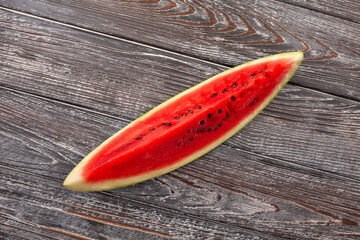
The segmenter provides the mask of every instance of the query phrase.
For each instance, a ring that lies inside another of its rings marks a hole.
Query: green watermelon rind
[[[164,102],[135,120],[127,126],[116,133],[109,138],[87,155],[70,173],[64,182],[64,186],[70,190],[81,191],[98,191],[111,189],[121,187],[123,187],[137,183],[165,174],[185,165],[197,159],[212,150],[231,137],[241,129],[265,108],[268,104],[279,92],[292,77],[300,65],[303,59],[303,52],[291,52],[289,53],[284,53],[270,56],[251,61],[227,70],[216,75],[182,92]],[[82,171],[87,162],[91,159],[93,155],[114,138],[137,122],[143,120],[161,108],[177,100],[190,92],[202,87],[214,79],[240,69],[248,66],[252,64],[256,64],[268,61],[287,58],[296,60],[291,69],[278,86],[266,100],[250,115],[222,137],[211,144],[171,166],[129,178],[117,179],[112,179],[96,183],[90,182],[89,183],[84,180],[82,176]]]

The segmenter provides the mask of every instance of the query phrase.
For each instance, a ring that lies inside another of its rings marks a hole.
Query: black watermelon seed
[[[172,126],[172,124],[170,123],[162,123],[162,125],[168,126]]]
[[[217,129],[217,127],[215,127],[214,130],[215,132]]]
[[[141,140],[142,138],[143,137],[140,137],[136,138],[136,140]]]
[[[208,114],[208,117],[211,118],[212,116],[212,114]]]
[[[265,71],[265,69],[263,69],[262,68],[261,73]]]
[[[183,112],[182,116],[186,116],[185,112],[184,114]]]
[[[155,128],[150,129],[153,131],[157,129]]]
[[[229,113],[226,113],[226,118],[229,119],[230,117]]]
[[[201,120],[200,123],[202,126],[204,124],[204,120]]]
[[[180,143],[181,142],[177,143],[177,146],[181,145],[180,144]]]
[[[235,96],[232,96],[231,99],[233,101],[236,99]]]
[[[222,111],[222,109],[220,109],[219,108],[218,113],[221,113]]]
[[[251,106],[257,102],[257,99],[256,98],[250,102],[249,106]]]
[[[226,89],[224,89],[223,92],[224,93],[228,90]]]
[[[245,87],[248,85],[245,83],[242,85]]]
[[[176,116],[175,119],[180,119],[180,117]]]
[[[185,138],[185,134],[182,138],[183,140]]]
[[[194,112],[191,110],[187,111],[192,114]]]
[[[256,74],[257,73],[255,73],[251,75],[250,78],[254,77]]]
[[[232,88],[235,88],[237,85],[237,83],[234,83],[232,86]]]
[[[193,137],[192,137],[188,140],[192,141],[193,139]]]
[[[201,109],[201,106],[198,106],[195,108],[200,109]]]
[[[199,128],[197,131],[198,133],[202,131],[200,130]]]
[[[217,125],[220,127],[223,125],[220,123]]]
[[[210,133],[211,129],[211,128],[209,128],[208,130]]]
[[[218,96],[217,95],[217,93],[216,93],[212,95],[211,98]]]

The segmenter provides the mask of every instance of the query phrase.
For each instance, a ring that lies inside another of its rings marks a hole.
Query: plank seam
[[[46,101],[50,101],[55,102],[60,104],[78,109],[89,112],[97,114],[103,116],[113,119],[124,121],[129,123],[133,120],[131,119],[123,118],[104,113],[96,109],[78,104],[69,102],[51,97],[47,96],[45,96],[35,93],[30,92],[20,89],[15,88],[11,86],[7,86],[3,84],[0,83],[0,89],[3,89],[8,91],[17,93],[22,94],[29,95],[36,98]]]
[[[190,54],[186,54],[179,52],[159,47],[155,45],[144,43],[123,37],[120,37],[81,27],[51,19],[34,15],[16,10],[7,8],[0,5],[0,9],[9,12],[33,18],[44,21],[63,26],[76,30],[92,34],[113,40],[120,41],[148,48],[165,53],[166,53],[183,57],[215,66],[223,68],[231,68],[235,66],[230,65],[222,64],[211,61],[194,56]],[[288,85],[293,84],[291,85],[302,87],[302,88],[325,94],[339,98],[349,100],[358,103],[360,102],[358,99],[348,96],[344,96],[313,88],[299,84],[293,83],[288,83]]]
[[[360,180],[358,179],[340,175],[337,174],[329,171],[317,169],[309,166],[300,165],[293,162],[289,162],[285,160],[276,158],[274,157],[264,155],[239,148],[236,147],[229,144],[223,143],[224,147],[226,147],[232,149],[252,155],[267,159],[271,161],[281,162],[282,163],[286,165],[296,167],[294,168],[298,168],[300,167],[302,169],[320,173],[323,173],[340,178],[345,181],[345,180],[349,181],[350,180],[355,182],[360,183]]]
[[[291,82],[289,82],[285,85],[295,86],[309,91],[325,95],[328,95],[332,97],[337,98],[340,100],[342,100],[352,102],[356,104],[359,104],[360,102],[360,100],[357,99],[349,96],[345,97],[345,96],[335,94],[323,91],[313,88],[308,87],[297,83]]]
[[[190,55],[184,54],[183,53],[170,50],[153,45],[149,44],[123,37],[120,37],[105,33],[74,25],[62,22],[48,18],[42,17],[12,9],[7,8],[0,5],[0,9],[17,14],[22,15],[40,20],[63,26],[80,31],[111,39],[128,43],[144,47],[163,52],[171,54],[189,58],[194,60],[201,61],[208,64],[212,64],[217,66],[220,67],[232,67],[226,65],[213,62]]]
[[[314,11],[314,12],[326,15],[339,19],[353,23],[358,24],[360,23],[358,22],[357,22],[353,20],[350,18],[345,17],[334,14],[329,13],[324,11],[322,11],[318,9],[314,9],[307,7],[299,5],[300,4],[286,2],[286,0],[273,0],[273,1],[281,3],[288,5],[297,7],[305,9],[310,11]]]

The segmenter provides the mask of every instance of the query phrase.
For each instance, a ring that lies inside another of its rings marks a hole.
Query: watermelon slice
[[[233,135],[255,117],[277,94],[293,75],[303,60],[303,52],[293,52],[275,55],[252,61],[223,72],[179,94],[163,103],[131,123],[108,139],[83,159],[73,170],[65,180],[64,186],[72,190],[81,191],[96,191],[110,189],[134,184],[172,171],[196,159],[214,148]]]

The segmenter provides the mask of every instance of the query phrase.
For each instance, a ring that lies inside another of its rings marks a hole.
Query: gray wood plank
[[[25,239],[81,239],[85,240],[92,239],[268,239],[265,234],[258,233],[247,229],[218,222],[205,220],[158,208],[119,197],[114,197],[106,193],[88,193],[70,192],[62,187],[60,182],[56,179],[51,179],[25,172],[20,172],[3,166],[0,170],[1,195],[0,200],[0,228],[7,233],[9,237],[19,235]]]
[[[333,16],[348,20],[353,22],[360,23],[360,2],[351,0],[329,0],[325,1],[317,0],[276,0],[278,1],[285,2],[293,5],[302,7],[316,11]]]
[[[130,121],[135,119],[172,96],[225,69],[220,66],[183,56],[178,56],[126,42],[106,39],[102,37],[43,22],[22,16],[4,12],[3,19],[9,19],[5,24],[0,55],[1,59],[0,78],[3,85],[88,108]],[[261,120],[261,125],[244,129],[243,134],[234,142],[230,141],[229,144],[253,152],[314,168],[354,178],[359,179],[359,169],[353,165],[359,160],[359,104],[354,102],[294,86],[289,85],[262,115],[268,117]],[[300,78],[304,68],[302,65],[294,78]],[[258,142],[263,136],[268,136],[272,140]]]
[[[139,227],[180,238],[202,239],[211,236],[234,239],[264,237],[258,232],[264,232],[273,238],[282,237],[293,239],[349,239],[359,237],[359,221],[360,181],[324,171],[301,166],[306,157],[298,159],[296,163],[288,163],[279,159],[249,152],[242,145],[254,130],[266,128],[266,123],[274,126],[273,131],[282,131],[275,126],[287,127],[294,121],[288,121],[263,114],[256,118],[242,133],[235,136],[230,141],[190,164],[171,173],[136,185],[99,193],[79,193],[66,190],[60,185],[67,174],[83,156],[117,130],[126,125],[129,121],[115,118],[51,100],[38,98],[27,94],[10,92],[2,89],[0,93],[0,156],[2,156],[0,171],[0,209],[3,217],[21,223],[6,222],[6,224],[27,229],[26,221],[41,227],[44,231],[36,233],[47,234],[59,230],[85,237],[96,238],[102,233],[141,237],[143,233],[133,229]],[[359,120],[356,111],[348,111],[349,107],[333,100],[328,99],[332,104],[316,110],[325,116],[326,109],[331,112],[341,109],[348,124],[353,125]],[[341,135],[351,134],[351,141],[358,141],[359,131],[346,129]],[[319,144],[329,145],[326,140],[338,142],[337,134],[325,136]],[[323,151],[321,164],[326,164],[332,152]],[[259,147],[267,141],[272,141],[274,146],[278,145],[272,138],[263,137]],[[359,167],[355,162],[350,169],[354,174],[359,174]],[[46,220],[50,214],[60,220],[55,222]],[[341,146],[356,144],[345,140],[343,136]],[[340,169],[343,164],[342,171],[346,171],[346,164],[337,163]],[[296,145],[289,157],[296,157]],[[308,99],[299,96],[299,103]],[[347,162],[345,157],[338,162]],[[29,226],[28,232],[35,230]],[[257,232],[247,232],[246,228]],[[306,139],[312,144],[309,135]],[[237,142],[236,147],[231,146]]]
[[[37,1],[31,1],[21,0],[11,1],[1,0],[0,4],[7,7],[104,33],[193,56],[226,65],[233,66],[248,60],[275,53],[288,51],[301,50],[305,51],[305,59],[302,70],[299,74],[300,78],[294,78],[292,82],[302,86],[358,100],[360,99],[359,78],[359,44],[360,28],[358,24],[302,8],[274,1],[235,1],[231,0],[210,2],[204,1],[134,1],[116,2],[108,0],[102,1],[71,1],[67,0],[55,1],[51,0]]]

